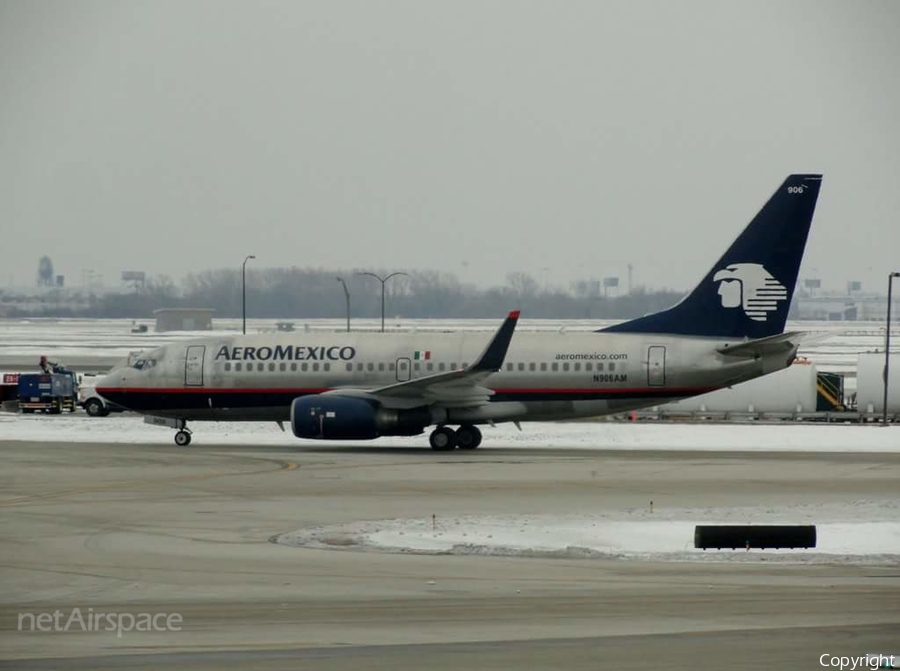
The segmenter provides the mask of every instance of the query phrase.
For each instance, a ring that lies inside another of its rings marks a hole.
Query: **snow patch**
[[[634,559],[676,561],[790,561],[809,562],[900,563],[900,524],[897,520],[900,502],[860,502],[850,505],[832,505],[765,508],[670,509],[661,514],[644,511],[623,511],[610,515],[530,516],[476,516],[366,521],[300,530],[277,537],[276,542],[288,546],[399,553],[470,555],[581,559]],[[774,550],[703,551],[693,547],[694,525],[703,523],[817,524],[818,546],[814,549]]]

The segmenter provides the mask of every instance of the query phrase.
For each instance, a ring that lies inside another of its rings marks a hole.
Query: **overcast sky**
[[[124,1],[0,2],[0,283],[33,284],[39,256],[46,253],[71,285],[80,285],[83,269],[94,269],[114,284],[124,268],[181,277],[194,270],[239,265],[247,253],[258,255],[254,265],[438,269],[478,283],[503,283],[507,271],[523,270],[560,287],[579,277],[625,276],[632,262],[635,284],[688,289],[702,276],[789,172],[824,172],[824,181],[802,272],[838,289],[852,278],[883,291],[887,271],[900,266],[900,2],[738,2],[364,1],[278,2]]]

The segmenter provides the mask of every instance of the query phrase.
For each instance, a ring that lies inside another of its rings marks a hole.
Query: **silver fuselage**
[[[464,367],[476,360],[489,338],[486,333],[419,333],[304,333],[219,336],[171,344],[145,355],[154,365],[138,369],[130,367],[113,370],[98,385],[108,399],[143,414],[187,420],[288,421],[293,398],[335,390],[372,391],[396,383]],[[567,419],[619,413],[708,392],[784,368],[792,362],[795,351],[762,357],[724,357],[716,349],[740,341],[694,337],[594,332],[572,333],[515,333],[502,368],[485,380],[491,402],[477,406],[456,405],[445,401],[433,405],[434,423],[466,423]],[[417,405],[428,405],[425,397]]]

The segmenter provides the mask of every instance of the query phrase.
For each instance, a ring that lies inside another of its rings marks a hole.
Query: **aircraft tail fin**
[[[731,338],[762,338],[781,333],[785,325],[820,188],[822,176],[818,174],[792,174],[782,184],[726,252],[688,296],[672,308],[603,329],[604,332],[653,333]]]

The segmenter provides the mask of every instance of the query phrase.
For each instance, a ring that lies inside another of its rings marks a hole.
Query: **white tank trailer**
[[[863,353],[859,355],[857,369],[857,408],[860,413],[884,413],[884,375],[885,353]],[[888,413],[894,413],[900,412],[900,353],[892,352],[890,356],[888,393]]]
[[[660,406],[661,411],[671,413],[783,413],[787,414],[816,412],[817,406],[817,371],[815,366],[807,362],[798,362],[780,371],[724,389]]]

